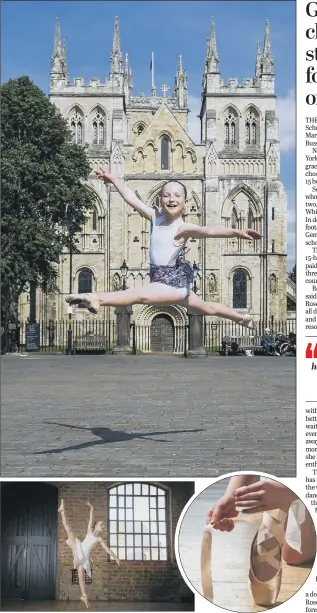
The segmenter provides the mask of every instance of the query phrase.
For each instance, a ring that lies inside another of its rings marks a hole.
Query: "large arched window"
[[[93,279],[93,274],[91,270],[87,268],[83,268],[79,273],[78,278],[78,293],[92,293]]]
[[[166,136],[161,139],[161,170],[168,170],[169,168],[169,140]]]
[[[225,131],[225,145],[236,145],[237,143],[237,119],[234,113],[230,110],[226,113],[224,125]]]
[[[70,125],[73,136],[73,138],[76,144],[82,145],[83,143],[83,119],[82,115],[79,110],[75,108],[72,113],[70,119]]]
[[[233,279],[233,299],[232,304],[233,308],[239,309],[243,308],[247,308],[247,275],[245,271],[241,269],[239,269],[234,272]]]
[[[256,109],[250,108],[245,118],[245,139],[246,145],[259,145],[259,115]]]
[[[94,115],[92,124],[93,130],[93,144],[98,145],[104,145],[105,143],[105,120],[104,113],[100,110],[102,109],[97,108]]]
[[[167,494],[165,490],[157,486],[136,482],[123,484],[108,489],[108,520],[110,547],[121,560],[139,560],[166,561],[168,557],[167,532]]]

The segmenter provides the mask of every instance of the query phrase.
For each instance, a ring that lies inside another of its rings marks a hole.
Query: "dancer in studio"
[[[251,594],[255,603],[262,606],[275,604],[280,590],[282,578],[282,560],[288,564],[297,566],[313,560],[316,554],[316,534],[312,518],[306,507],[294,492],[281,483],[270,479],[260,478],[254,475],[241,474],[231,477],[225,493],[207,513],[207,524],[211,524],[215,530],[231,532],[235,526],[235,518],[242,512],[241,517],[261,513],[262,521],[251,545],[250,556],[249,583]]]
[[[236,323],[249,328],[253,328],[254,324],[249,314],[242,314],[232,308],[213,302],[205,302],[190,289],[194,276],[193,266],[185,260],[186,244],[189,238],[228,238],[232,237],[248,240],[261,240],[261,234],[251,229],[235,229],[231,228],[202,226],[183,222],[183,216],[188,199],[186,187],[180,182],[172,180],[165,183],[162,189],[160,211],[143,203],[130,188],[126,186],[125,182],[106,172],[101,170],[95,174],[102,181],[112,183],[125,201],[136,211],[151,222],[150,259],[150,284],[139,288],[131,288],[121,291],[93,294],[72,294],[66,297],[66,302],[70,304],[84,304],[89,311],[94,314],[98,313],[100,306],[130,306],[134,304],[169,305],[181,303],[186,307],[192,308],[206,316],[216,316],[231,320]]]
[[[98,542],[113,560],[120,566],[120,561],[111,549],[108,548],[106,543],[100,535],[105,529],[105,525],[103,521],[94,521],[94,512],[93,507],[89,502],[85,502],[90,509],[90,513],[87,531],[86,535],[83,541],[79,540],[74,533],[66,517],[64,500],[62,498],[58,511],[61,515],[62,522],[67,534],[67,538],[66,542],[72,551],[73,555],[74,566],[78,571],[78,576],[81,595],[81,601],[89,608],[88,598],[86,593],[85,584],[85,571],[91,578],[90,553]]]

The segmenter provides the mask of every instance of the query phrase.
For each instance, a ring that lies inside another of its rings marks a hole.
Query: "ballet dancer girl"
[[[207,523],[212,525],[213,529],[230,532],[234,529],[237,516],[241,510],[240,520],[245,516],[246,521],[253,514],[262,513],[262,521],[252,543],[250,554],[249,585],[252,597],[255,603],[262,606],[275,604],[280,590],[282,577],[282,560],[290,565],[300,565],[313,559],[316,554],[316,535],[312,518],[302,501],[298,499],[297,495],[284,485],[269,479],[258,480],[258,476],[250,475],[237,475],[231,478],[224,496],[207,512]]]
[[[88,502],[85,503],[90,509],[90,513],[87,531],[86,535],[83,541],[79,540],[74,533],[66,517],[64,500],[62,498],[58,511],[61,515],[62,522],[68,537],[66,541],[73,553],[73,558],[74,566],[78,571],[78,576],[81,595],[81,601],[89,608],[88,598],[86,593],[85,584],[85,571],[91,578],[90,553],[98,542],[113,560],[120,566],[120,561],[111,549],[109,549],[100,534],[105,530],[105,525],[103,521],[94,521],[93,511],[93,506]]]
[[[66,302],[70,304],[84,304],[91,313],[97,314],[100,306],[130,306],[134,304],[169,305],[181,303],[186,307],[190,307],[205,315],[222,317],[249,328],[255,326],[249,314],[242,315],[237,311],[220,304],[212,302],[208,303],[204,301],[191,291],[190,286],[194,278],[193,266],[185,260],[186,244],[189,238],[222,238],[235,237],[248,240],[260,240],[262,235],[251,229],[244,230],[232,228],[201,226],[184,222],[182,217],[188,200],[186,187],[180,182],[171,180],[164,185],[161,194],[161,207],[160,211],[143,203],[130,188],[126,186],[124,182],[107,172],[101,170],[95,173],[99,179],[105,182],[112,183],[125,201],[129,205],[143,217],[151,221],[150,258],[150,284],[144,287],[127,289],[121,291],[93,294],[72,294],[66,297]]]

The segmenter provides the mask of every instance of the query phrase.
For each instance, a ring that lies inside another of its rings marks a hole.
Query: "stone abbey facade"
[[[201,143],[194,143],[187,131],[188,113],[188,91],[187,78],[181,56],[177,68],[174,88],[170,96],[166,85],[161,86],[159,96],[154,85],[150,96],[133,94],[133,80],[128,55],[123,58],[119,34],[119,23],[116,17],[109,78],[105,82],[93,77],[88,84],[79,77],[70,82],[67,70],[65,43],[61,42],[59,21],[57,21],[50,79],[50,99],[68,120],[76,142],[86,146],[92,170],[89,182],[97,197],[96,207],[77,239],[80,253],[73,255],[73,291],[105,291],[120,289],[122,282],[120,268],[124,260],[128,266],[127,287],[149,282],[149,222],[143,219],[127,205],[113,187],[102,184],[92,173],[97,167],[110,168],[111,172],[123,178],[144,202],[158,205],[160,190],[166,180],[177,179],[185,184],[190,195],[185,220],[196,224],[255,228],[264,234],[262,244],[234,239],[190,240],[188,258],[199,266],[196,289],[204,299],[223,303],[252,314],[256,320],[287,320],[287,279],[286,262],[287,200],[280,176],[280,151],[278,119],[276,109],[274,63],[271,51],[269,26],[266,22],[263,49],[257,48],[254,76],[240,83],[233,77],[226,84],[221,77],[213,19],[208,40],[202,85],[201,122]],[[137,323],[149,325],[157,316],[170,317],[175,325],[186,322],[186,309],[180,306],[159,309],[151,306],[134,306],[133,316]],[[69,254],[65,253],[60,265],[60,295],[48,300],[49,317],[56,319],[64,317],[67,312],[64,296],[69,293]],[[85,309],[75,308],[74,317],[79,319],[90,317]],[[105,317],[113,317],[112,309],[105,309]]]

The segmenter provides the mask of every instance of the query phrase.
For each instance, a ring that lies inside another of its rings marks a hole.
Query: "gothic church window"
[[[228,111],[226,116],[224,125],[225,129],[225,145],[236,145],[237,143],[237,123],[235,115],[230,111]]]
[[[93,278],[93,274],[91,270],[87,268],[84,268],[80,270],[78,277],[78,293],[92,293]]]
[[[247,308],[247,275],[245,271],[241,269],[239,269],[234,272],[233,279],[233,299],[232,304],[233,308],[239,309],[243,308]]]
[[[166,136],[161,139],[161,170],[168,170],[169,168],[169,140]]]
[[[120,560],[155,561],[167,561],[168,557],[167,528],[167,491],[157,486],[133,482],[111,487],[108,491],[108,507],[110,547]]]
[[[144,126],[143,124],[139,124],[137,127],[137,131],[138,137],[144,130]]]
[[[259,137],[258,132],[259,123],[259,119],[258,115],[255,109],[250,109],[245,119],[245,139],[246,145],[258,145],[258,141]]]
[[[78,110],[79,109],[74,109],[70,119],[70,125],[73,136],[73,138],[76,144],[81,145],[83,144],[83,120],[82,116]]]
[[[105,119],[104,115],[101,110],[102,109],[97,108],[93,118],[93,124],[92,122],[93,132],[93,144],[98,145],[104,145],[105,143]]]

